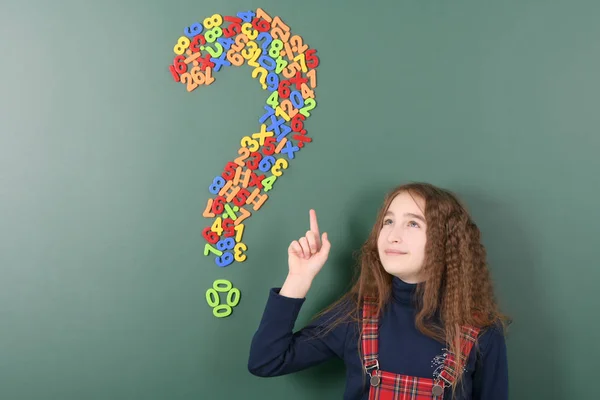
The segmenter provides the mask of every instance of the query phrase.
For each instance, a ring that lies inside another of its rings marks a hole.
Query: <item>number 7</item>
[[[213,199],[209,197],[208,202],[205,210],[203,213],[203,217],[207,218],[216,216],[215,215],[215,214],[211,212],[213,203]]]
[[[274,17],[272,22],[272,26],[280,26],[285,32],[289,32],[290,28],[281,20],[279,16],[275,16],[277,17]]]
[[[262,18],[269,22],[269,24],[272,20],[272,19],[265,11],[260,8],[257,8],[256,13],[256,17],[258,18]]]
[[[207,243],[205,246],[204,255],[207,256],[208,256],[210,252],[211,252],[217,255],[217,256],[221,256],[223,253],[224,252],[220,251],[211,245]]]
[[[302,67],[302,72],[306,73],[308,71],[306,63],[305,54],[303,53],[301,54],[300,54],[294,58],[294,61],[300,61],[301,69]]]

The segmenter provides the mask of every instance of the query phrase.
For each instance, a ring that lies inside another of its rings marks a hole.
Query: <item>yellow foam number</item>
[[[219,27],[223,22],[223,17],[219,14],[215,14],[211,17],[205,18],[203,22],[204,27],[207,29],[211,29],[215,27]]]
[[[273,175],[278,177],[282,175],[281,169],[287,169],[288,165],[288,164],[287,160],[283,158],[278,158],[274,166],[272,167],[271,171]]]
[[[253,138],[259,140],[260,147],[261,145],[262,147],[265,143],[265,138],[274,136],[274,132],[272,131],[266,131],[266,126],[265,124],[261,124],[261,131],[259,132],[253,133],[252,136]],[[275,92],[273,93],[278,93],[276,92]]]
[[[218,217],[213,223],[211,227],[211,231],[215,232],[216,234],[220,236],[222,234],[223,230],[222,225],[222,221],[221,217]]]
[[[256,67],[252,72],[252,77],[255,78],[260,74],[261,75],[259,79],[260,82],[263,89],[267,89],[266,80],[268,73],[266,69],[262,67]]]
[[[241,25],[241,30],[244,35],[246,35],[249,40],[253,40],[257,38],[259,33],[257,30],[252,29],[252,24],[250,23],[245,23]]]
[[[251,41],[246,44],[246,46],[243,51],[242,49],[241,55],[247,60],[251,59],[256,51],[258,50],[258,46],[255,42]]]
[[[247,257],[243,252],[243,251],[247,251],[247,246],[243,243],[237,243],[234,248],[234,252],[235,258],[236,261],[241,262],[245,261]]]
[[[180,55],[182,55],[190,45],[190,40],[185,36],[181,36],[178,40],[176,45],[174,46],[174,50],[175,54]]]
[[[244,136],[241,140],[241,147],[248,148],[249,151],[254,152],[258,151],[258,150],[260,146],[258,141],[253,139],[252,138],[248,136]]]
[[[241,223],[239,225],[235,226],[236,235],[235,237],[236,242],[241,242],[245,225]]]

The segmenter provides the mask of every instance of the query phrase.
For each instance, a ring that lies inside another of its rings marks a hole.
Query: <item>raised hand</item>
[[[288,256],[289,272],[288,277],[280,293],[283,295],[289,295],[292,297],[303,297],[308,290],[312,281],[324,265],[328,258],[331,246],[326,233],[320,234],[318,224],[316,213],[312,208],[309,212],[310,222],[310,229],[306,232],[305,236],[291,242],[288,248]]]

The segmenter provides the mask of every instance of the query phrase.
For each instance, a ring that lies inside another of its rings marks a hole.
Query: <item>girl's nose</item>
[[[400,232],[396,229],[392,229],[394,230],[391,230],[388,236],[388,241],[391,243],[400,243],[402,240],[401,232]]]

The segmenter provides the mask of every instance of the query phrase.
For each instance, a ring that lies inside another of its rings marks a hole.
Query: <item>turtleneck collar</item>
[[[399,303],[407,305],[414,306],[415,305],[414,298],[415,292],[416,294],[417,284],[413,284],[407,283],[394,275],[392,282],[392,297],[393,301]]]

